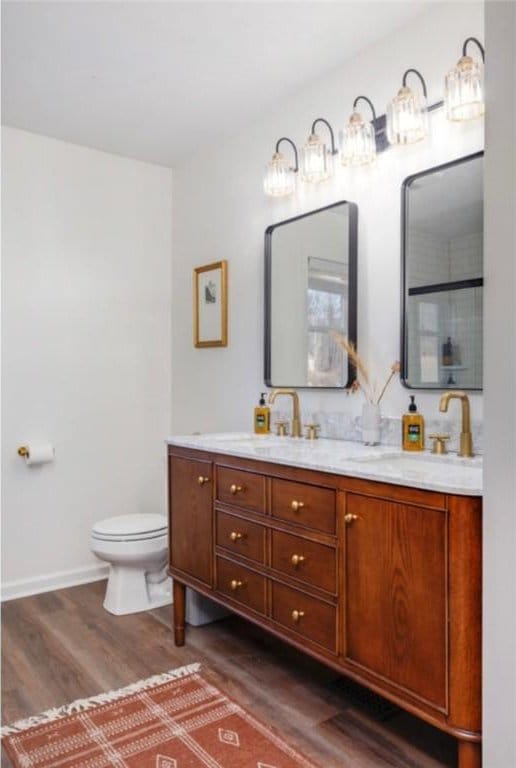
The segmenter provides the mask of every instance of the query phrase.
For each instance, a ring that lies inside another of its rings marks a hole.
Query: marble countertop
[[[461,458],[451,453],[444,456],[434,455],[427,451],[419,453],[408,453],[391,446],[366,446],[357,442],[328,439],[312,440],[237,432],[179,436],[172,436],[165,441],[171,445],[281,464],[371,480],[459,495],[482,496],[482,457]]]

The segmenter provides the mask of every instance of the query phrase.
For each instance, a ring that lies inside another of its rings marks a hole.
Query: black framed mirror
[[[346,354],[330,335],[335,330],[356,344],[357,324],[357,231],[358,209],[355,203],[341,201],[332,205],[269,226],[265,233],[265,313],[264,376],[266,385],[272,387],[286,386],[300,388],[344,388],[351,385],[354,373]]]
[[[405,387],[415,389],[451,389],[482,390],[483,276],[483,152],[478,152],[408,177],[402,184],[401,261],[401,377]]]

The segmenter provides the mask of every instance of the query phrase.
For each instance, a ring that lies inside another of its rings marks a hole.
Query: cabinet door
[[[211,461],[193,460],[169,456],[170,532],[170,565],[211,586],[212,580],[213,540],[212,534],[213,474]]]
[[[381,678],[385,678],[399,687],[441,710],[447,709],[447,517],[445,512],[349,494],[347,500],[347,520],[345,535],[346,621],[345,634],[347,659]]]

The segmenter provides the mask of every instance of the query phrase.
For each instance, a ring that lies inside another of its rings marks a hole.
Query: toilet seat
[[[130,514],[105,519],[98,522],[93,526],[91,533],[92,538],[101,541],[128,541],[140,541],[158,538],[165,536],[168,530],[167,520],[165,516],[156,514]]]

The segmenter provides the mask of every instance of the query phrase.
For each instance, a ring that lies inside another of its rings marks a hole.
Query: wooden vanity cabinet
[[[211,461],[182,457],[177,457],[169,463],[169,508],[174,511],[169,520],[169,544],[170,562],[176,571],[185,576],[201,583],[211,589],[213,582],[213,544],[212,527],[213,505],[213,465]]]
[[[174,579],[174,624],[176,645],[184,643],[185,585],[199,591],[373,690],[459,739],[459,768],[480,768],[481,530],[481,498],[457,496],[171,446],[169,450],[170,572]]]
[[[345,656],[348,661],[379,679],[386,679],[399,688],[401,694],[406,692],[445,713],[447,708],[446,667],[448,613],[446,600],[447,582],[446,547],[446,510],[424,508],[349,493],[346,512],[354,518],[347,526],[345,541],[344,576],[346,587],[346,639]]]

